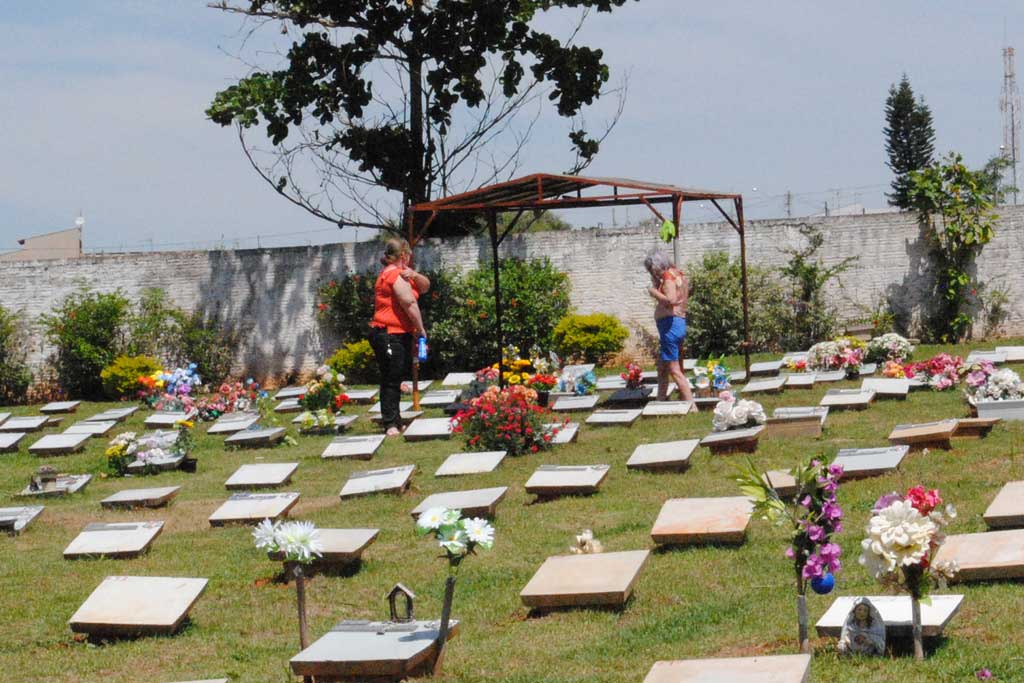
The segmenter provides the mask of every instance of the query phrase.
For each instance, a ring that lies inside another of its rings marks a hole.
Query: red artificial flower
[[[320,312],[327,310],[327,308],[328,308],[326,304],[322,302],[318,304],[318,308]]]
[[[907,497],[910,501],[912,505],[920,514],[924,515],[928,514],[943,502],[937,489],[926,490],[923,486],[916,486],[909,489],[907,493]]]

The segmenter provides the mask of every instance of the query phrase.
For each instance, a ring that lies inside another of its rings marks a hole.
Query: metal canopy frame
[[[504,345],[499,258],[498,249],[506,237],[512,232],[525,212],[549,210],[644,205],[661,221],[667,220],[656,205],[671,204],[671,220],[676,226],[676,235],[673,241],[674,262],[680,261],[679,234],[683,203],[690,201],[710,201],[740,236],[741,277],[744,338],[742,344],[748,376],[750,368],[750,350],[748,292],[743,195],[619,178],[573,176],[543,173],[530,175],[439,199],[410,206],[407,212],[408,241],[414,249],[441,213],[478,213],[486,216],[491,246],[499,363]],[[499,235],[497,214],[515,211],[515,217]],[[720,202],[731,201],[735,212],[735,218],[725,211]],[[418,395],[414,373],[414,403]]]

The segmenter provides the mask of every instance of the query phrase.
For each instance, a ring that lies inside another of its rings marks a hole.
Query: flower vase
[[[545,390],[537,390],[537,400],[538,406],[543,407],[547,407],[549,403],[550,392]]]
[[[433,675],[437,676],[441,674],[443,667],[444,651],[448,637],[450,619],[456,580],[455,576],[449,576],[446,580],[444,601],[443,603],[441,621],[438,634],[437,651],[433,667]]]
[[[923,640],[922,634],[920,599],[915,595],[911,594],[912,618],[912,634],[915,660],[920,661],[924,660]]]
[[[798,570],[797,585],[797,602],[798,624],[798,635],[800,652],[806,654],[810,654],[811,652],[809,637],[809,619],[806,600],[806,585]]]

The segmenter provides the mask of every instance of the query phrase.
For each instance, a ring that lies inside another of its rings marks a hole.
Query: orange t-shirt
[[[402,273],[402,269],[395,265],[389,265],[382,270],[375,283],[375,309],[371,327],[384,328],[390,334],[415,333],[415,327],[394,295],[393,286]],[[420,295],[414,282],[410,282],[414,297],[418,299]]]

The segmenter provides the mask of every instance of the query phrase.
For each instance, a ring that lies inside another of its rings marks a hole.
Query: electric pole
[[[785,197],[785,209],[787,218],[792,218],[792,192],[787,190]]]
[[[1005,47],[1002,52],[1003,57],[1004,73],[1002,92],[1000,103],[1003,122],[1003,153],[1010,162],[1013,191],[1013,204],[1018,204],[1017,175],[1017,164],[1020,156],[1021,102],[1021,96],[1016,82],[1015,71],[1015,51],[1013,47]]]

